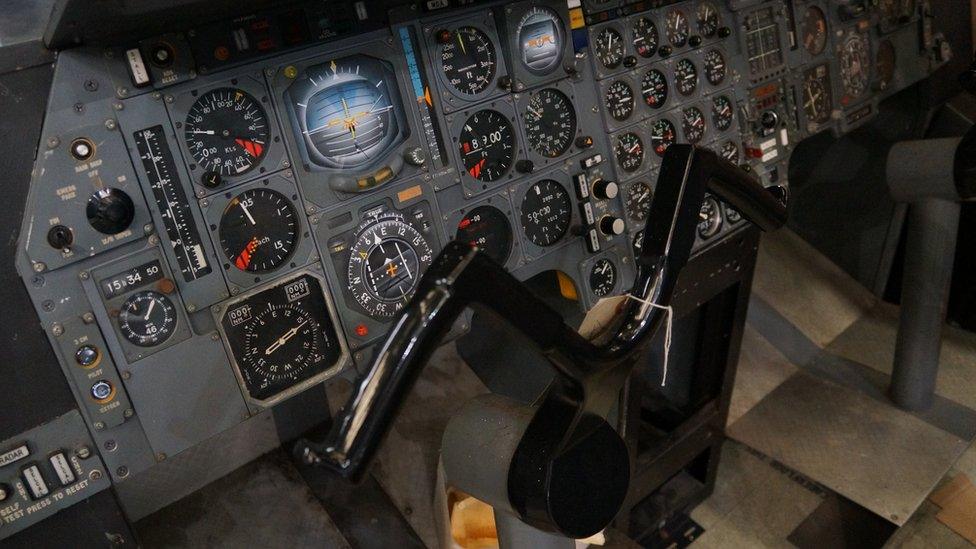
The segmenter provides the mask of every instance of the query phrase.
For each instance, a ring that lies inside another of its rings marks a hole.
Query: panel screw
[[[125,538],[121,535],[117,533],[114,533],[107,536],[111,544],[115,545],[120,546],[125,544]]]
[[[155,235],[151,235],[148,240],[148,245],[153,246],[157,245],[159,241],[157,236]]]
[[[117,111],[121,111],[125,108],[124,107],[123,103],[119,102],[115,102],[113,105],[113,108]]]
[[[121,87],[117,88],[116,92],[119,97],[125,97],[129,94],[129,90],[125,87]]]
[[[288,160],[284,160],[281,165],[282,165],[283,168],[288,168],[290,167],[290,163]]]
[[[192,313],[196,311],[196,305],[191,303],[188,303],[186,306],[188,312]]]
[[[166,95],[164,98],[165,102],[168,103],[172,103],[176,100],[175,99],[172,95]]]
[[[201,201],[200,204],[202,208],[206,208],[210,206],[209,201],[205,199]]]
[[[115,129],[116,127],[116,121],[113,119],[107,119],[105,122],[105,128],[110,131]]]
[[[97,430],[102,430],[105,428],[105,424],[102,422],[97,422],[94,424],[94,428]]]
[[[162,99],[162,95],[161,93],[157,91],[158,92],[153,92],[152,95],[151,95],[154,100],[158,100]]]
[[[74,107],[75,112],[79,114],[83,113],[85,108],[84,104],[79,102],[79,103],[74,104],[73,109]]]
[[[64,334],[64,329],[62,325],[58,323],[55,323],[52,327],[52,332],[54,336],[59,337]]]
[[[59,146],[60,142],[59,138],[55,136],[56,137],[50,137],[47,142],[47,146],[52,149],[53,149]]]
[[[265,71],[266,76],[270,77],[274,76],[275,72],[276,71],[272,68],[267,68]]]
[[[44,277],[40,275],[34,275],[31,279],[31,281],[32,285],[36,287],[40,287],[44,285]]]
[[[157,461],[162,461],[166,460],[167,457],[165,453],[159,452],[161,453],[157,453],[156,458]]]
[[[46,312],[51,312],[55,309],[55,305],[53,301],[49,300],[46,300],[42,302],[42,309]]]
[[[311,215],[315,213],[315,207],[311,205],[310,205],[306,207],[306,213],[309,215]]]
[[[121,373],[121,376],[123,380],[127,380],[131,378],[131,372],[127,370]]]
[[[134,411],[131,409],[127,409],[123,412],[123,416],[126,418],[130,418],[134,415]]]
[[[220,338],[219,334],[215,332],[211,335],[211,339],[214,341],[219,341],[220,339]]]
[[[232,287],[231,290],[231,295],[235,296],[239,294],[240,290],[240,288],[236,287]]]
[[[201,199],[204,195],[205,197],[205,191],[201,190],[198,189],[196,192],[196,196]]]
[[[294,174],[293,173],[291,170],[286,170],[285,175],[285,177],[290,178],[292,178]]]
[[[152,223],[148,223],[144,225],[143,229],[145,234],[150,234],[153,232],[153,228],[154,228]]]
[[[99,480],[102,476],[102,475],[101,471],[96,469],[90,472],[89,477],[92,481]]]
[[[95,322],[95,318],[92,312],[87,312],[82,315],[82,319],[85,324],[91,324]]]
[[[90,275],[88,271],[83,270],[79,272],[79,278],[82,280],[88,280]]]
[[[84,460],[89,458],[91,454],[90,449],[86,446],[82,446],[77,448],[75,452],[75,456],[80,459]]]
[[[116,472],[117,476],[121,477],[125,477],[127,476],[129,472],[126,466],[121,466],[117,468]]]
[[[87,79],[84,84],[84,87],[87,91],[92,92],[97,91],[99,86],[97,80],[91,79]]]

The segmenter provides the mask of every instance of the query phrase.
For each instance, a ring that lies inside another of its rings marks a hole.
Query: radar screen
[[[357,54],[310,66],[301,74],[296,74],[294,82],[285,90],[285,98],[303,154],[311,167],[323,170],[341,170],[345,172],[373,172],[369,178],[335,175],[330,182],[334,188],[349,192],[361,191],[393,179],[403,166],[402,159],[390,155],[409,133],[393,67],[385,61],[365,55]]]
[[[308,272],[298,277],[252,294],[230,305],[223,314],[220,323],[232,354],[241,383],[251,398],[268,404],[281,398],[291,389],[302,383],[316,378],[321,379],[322,374],[338,363],[342,350],[319,279]]]

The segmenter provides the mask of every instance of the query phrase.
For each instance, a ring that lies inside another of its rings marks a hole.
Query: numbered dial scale
[[[590,269],[588,280],[589,287],[595,296],[600,297],[605,297],[611,293],[616,285],[617,275],[617,270],[613,262],[608,259],[604,258],[594,263]]]
[[[556,244],[567,232],[572,221],[571,200],[569,193],[561,184],[553,180],[542,180],[530,186],[523,197],[521,205],[521,221],[524,234],[535,246],[546,247]]]
[[[573,142],[577,127],[577,118],[574,106],[568,97],[559,90],[552,88],[546,88],[532,95],[523,114],[527,140],[533,151],[546,158],[556,158],[567,152]]]
[[[361,307],[371,316],[377,318],[391,318],[406,305],[416,290],[423,272],[430,266],[434,254],[424,236],[405,220],[403,215],[398,212],[384,212],[363,222],[357,231],[354,244],[351,249],[347,272],[348,290]]]
[[[260,187],[247,190],[234,197],[226,206],[221,216],[218,232],[221,247],[225,256],[236,270],[261,273],[277,269],[291,257],[298,241],[299,224],[295,208],[289,199],[277,191]]]
[[[228,346],[234,358],[241,382],[251,398],[261,401],[278,400],[285,392],[301,383],[318,377],[336,364],[342,355],[342,349],[329,310],[320,281],[312,274],[304,274],[299,277],[253,294],[229,306],[223,314],[220,323]]]
[[[257,166],[267,151],[270,133],[269,125],[265,111],[257,100],[243,90],[228,87],[211,90],[203,94],[194,102],[185,119],[184,134],[188,151],[196,164],[207,173],[205,177],[242,175]]]
[[[163,294],[152,290],[148,290],[135,293],[129,296],[122,305],[118,315],[118,325],[121,335],[129,342],[140,347],[152,347],[162,344],[172,336],[177,322],[176,308],[170,298]]]
[[[443,41],[440,47],[442,72],[452,87],[459,92],[466,95],[476,95],[482,93],[492,85],[496,73],[497,60],[495,47],[491,39],[484,31],[472,26],[462,26],[452,32],[443,29],[437,39]]]
[[[465,169],[471,177],[484,182],[493,182],[507,174],[513,165],[515,154],[515,133],[512,125],[505,116],[496,110],[486,109],[472,114],[462,126],[458,144],[459,150]]]

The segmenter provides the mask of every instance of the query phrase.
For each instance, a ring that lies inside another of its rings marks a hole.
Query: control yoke
[[[385,342],[377,350],[375,361],[340,413],[325,443],[300,440],[295,451],[305,463],[327,466],[354,482],[362,478],[425,363],[467,306],[487,308],[524,335],[552,365],[557,376],[532,410],[507,464],[507,499],[519,518],[536,528],[580,539],[604,528],[621,508],[629,485],[630,463],[624,442],[606,420],[641,352],[664,321],[666,312],[635,300],[626,300],[601,338],[588,341],[516,278],[472,245],[455,241],[447,245],[424,275],[414,298],[397,318]],[[688,145],[672,145],[664,156],[637,266],[637,275],[630,293],[643,301],[669,306],[679,274],[690,258],[705,192],[711,192],[765,231],[779,228],[786,222],[785,193],[781,187],[764,188],[754,176],[709,151]]]

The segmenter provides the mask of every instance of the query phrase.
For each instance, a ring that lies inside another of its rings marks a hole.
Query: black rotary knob
[[[616,182],[600,179],[593,184],[593,193],[599,200],[610,200],[616,198],[619,192],[619,188]]]
[[[134,218],[135,208],[132,200],[125,192],[114,188],[108,188],[97,191],[89,198],[86,209],[86,214],[90,225],[100,233],[112,235],[122,232],[129,227]]]
[[[626,228],[624,221],[622,219],[608,215],[601,218],[599,226],[601,231],[608,236],[614,236],[622,234]]]

